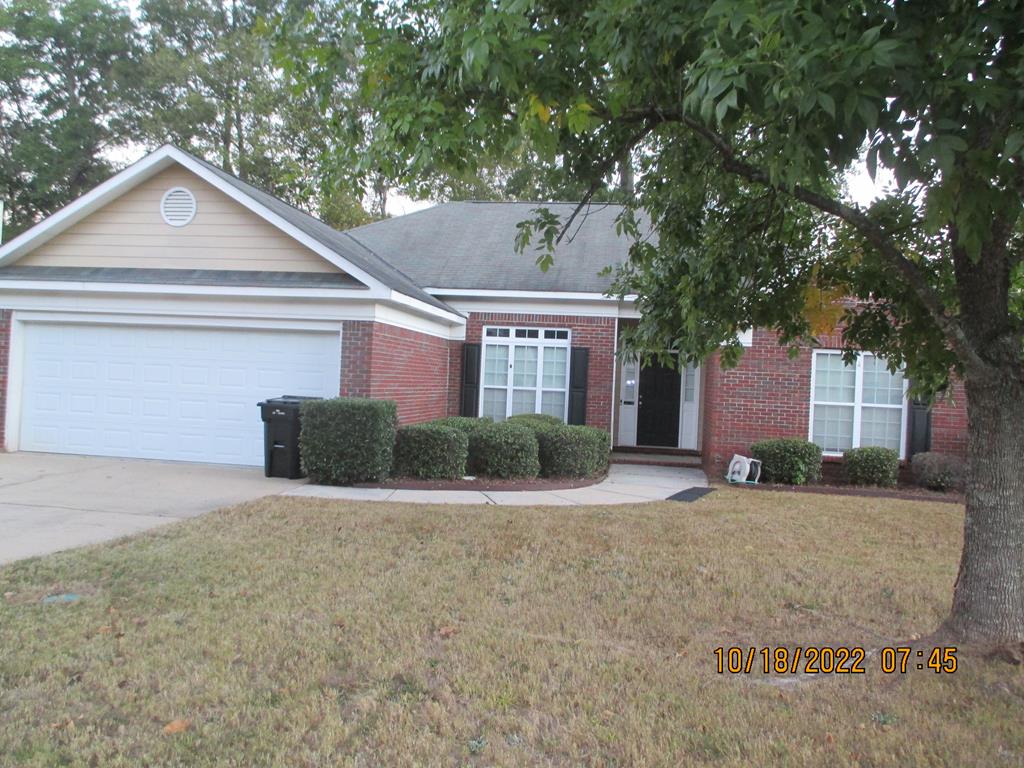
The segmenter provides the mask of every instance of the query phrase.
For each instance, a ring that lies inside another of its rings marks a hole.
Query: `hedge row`
[[[819,480],[821,471],[821,449],[813,443],[796,438],[761,440],[751,446],[752,456],[762,462],[762,482],[800,485]],[[899,456],[897,451],[885,447],[867,446],[848,450],[843,453],[843,469],[847,482],[854,485],[893,487],[897,485],[899,469]],[[923,487],[940,491],[963,488],[963,462],[943,454],[932,452],[915,454],[911,460],[911,472],[915,483]]]
[[[453,417],[397,428],[397,407],[395,402],[355,398],[306,401],[302,407],[302,428],[300,443],[304,465],[312,482],[323,484],[345,484],[381,481],[390,474],[423,479],[457,479],[469,473],[499,478],[587,477],[607,469],[610,447],[607,432],[590,427],[566,425],[554,417],[528,413],[497,424],[487,418]]]

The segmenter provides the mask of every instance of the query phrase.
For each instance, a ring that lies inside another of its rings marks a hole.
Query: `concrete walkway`
[[[49,454],[15,453],[0,455],[0,564],[114,539],[252,499],[278,494],[342,499],[443,504],[491,504],[525,506],[629,504],[661,500],[687,488],[707,486],[705,475],[699,469],[670,467],[612,464],[608,478],[596,485],[576,489],[541,491],[427,491],[314,486],[298,481],[265,478],[260,468]]]
[[[0,454],[0,564],[32,556],[40,555],[118,538],[237,503],[285,491],[304,482],[264,478],[261,468],[34,453]]]
[[[538,491],[475,491],[407,490],[322,486],[309,484],[286,491],[282,495],[365,501],[380,501],[440,504],[492,504],[510,506],[596,505],[627,504],[663,500],[674,494],[689,488],[707,486],[706,476],[700,469],[653,466],[612,464],[607,479],[595,485],[574,489]]]

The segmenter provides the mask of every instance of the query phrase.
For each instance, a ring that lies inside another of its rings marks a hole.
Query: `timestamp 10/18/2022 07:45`
[[[721,646],[713,650],[717,674],[748,674],[760,672],[764,674],[865,674],[871,654],[862,646],[759,647]],[[929,670],[937,674],[950,674],[956,672],[958,664],[956,646],[938,646],[920,649],[909,646],[887,646],[878,650],[877,658],[880,670],[887,674],[904,674],[914,670]]]

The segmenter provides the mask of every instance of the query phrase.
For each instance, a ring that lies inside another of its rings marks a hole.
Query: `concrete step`
[[[616,464],[623,464],[672,467],[685,467],[698,468],[702,466],[702,458],[698,455],[671,455],[659,453],[649,453],[614,451],[611,454],[611,463]]]

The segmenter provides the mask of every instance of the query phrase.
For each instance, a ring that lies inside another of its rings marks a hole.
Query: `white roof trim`
[[[233,296],[258,296],[320,298],[336,300],[379,301],[387,299],[388,294],[364,289],[291,287],[285,286],[222,286],[201,284],[144,283],[101,282],[66,280],[10,280],[0,279],[0,292],[21,293],[63,293],[67,292],[88,293],[147,294]]]
[[[42,221],[0,248],[0,266],[6,266],[144,181],[175,163],[180,165],[343,271],[365,284],[375,293],[399,295],[426,309],[426,304],[393,289],[354,265],[331,249],[300,230],[240,190],[229,184],[207,168],[173,146],[164,145]],[[429,313],[445,317],[457,323],[465,321],[458,314],[431,307]]]
[[[434,296],[494,298],[505,298],[548,299],[574,301],[602,301],[614,303],[620,302],[619,297],[597,292],[575,292],[553,291],[469,289],[428,287],[423,289],[428,293]],[[627,295],[624,301],[631,302],[636,300],[636,295]]]

